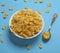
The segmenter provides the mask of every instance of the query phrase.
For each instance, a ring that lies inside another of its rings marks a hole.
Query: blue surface
[[[5,9],[5,13],[6,13],[7,11],[9,14],[7,18],[8,19],[3,19],[3,16],[4,12],[3,14],[1,13],[0,14],[0,31],[2,32],[2,36],[0,36],[0,39],[4,38],[5,40],[4,44],[0,43],[0,53],[60,53],[60,25],[59,27],[60,23],[60,0],[45,0],[44,3],[41,3],[37,2],[39,3],[34,3],[34,0],[27,0],[29,1],[25,3],[25,2],[22,1],[24,0],[16,0],[18,1],[10,0],[0,0],[0,12],[2,11],[1,10]],[[45,24],[44,29],[41,34],[37,37],[33,39],[29,40],[23,40],[16,37],[10,32],[9,27],[9,20],[12,14],[15,12],[19,10],[24,9],[24,6],[28,6],[32,9],[37,11],[40,10],[42,11],[42,14],[41,14],[44,20]],[[42,39],[42,33],[48,29],[51,21],[52,20],[52,16],[55,12],[56,13],[58,14],[58,18],[57,19],[53,25],[52,29],[51,30],[51,35],[52,35],[50,40],[47,42],[43,42]],[[27,50],[26,48],[26,44],[30,44],[31,46],[31,50]],[[7,26],[7,29],[3,31],[1,28],[4,24],[5,25]],[[38,46],[41,42],[43,46],[43,48],[41,49],[39,49]],[[8,9],[11,5],[14,9],[13,11],[9,11]],[[46,8],[47,9],[50,9],[52,11],[49,13],[45,13]],[[47,7],[47,3],[52,3],[52,7]],[[6,6],[2,7],[1,4],[4,3],[5,3]]]

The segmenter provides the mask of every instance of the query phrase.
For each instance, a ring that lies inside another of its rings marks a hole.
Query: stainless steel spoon
[[[50,25],[48,30],[42,34],[44,35],[41,37],[45,40],[49,40],[51,36],[50,30],[51,30],[53,24],[57,17],[57,16],[56,12],[53,16],[52,21]]]

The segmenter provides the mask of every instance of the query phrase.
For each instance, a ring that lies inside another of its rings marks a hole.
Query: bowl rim
[[[40,31],[35,35],[31,37],[25,38],[21,36],[20,36],[13,32],[14,31],[10,28],[11,24],[11,21],[14,15],[18,13],[18,12],[22,10],[19,10],[17,11],[13,14],[12,15],[10,18],[9,23],[9,28],[12,33],[16,36],[23,39],[29,39],[33,38],[37,36],[43,31],[44,25],[44,20],[40,14],[36,11],[35,12],[41,17],[43,24],[43,25]],[[24,8],[23,10],[25,10]],[[32,11],[32,10],[31,9],[31,11]]]

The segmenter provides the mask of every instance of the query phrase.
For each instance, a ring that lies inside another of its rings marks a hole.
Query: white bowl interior
[[[13,34],[20,38],[24,39],[26,39],[24,38],[23,37],[18,35],[15,33],[13,31],[10,27],[11,23],[11,21],[14,15],[18,13],[20,10],[16,12],[15,12],[11,17],[9,21],[9,27],[12,33],[13,32]],[[41,18],[43,22],[43,25],[40,31],[38,31],[40,32],[35,35],[31,37],[26,38],[27,39],[30,39],[35,37],[39,35],[42,31],[44,27],[44,21],[41,15],[39,14],[35,11]],[[25,9],[24,8],[24,10],[25,10]],[[32,10],[31,9],[31,11],[32,11]]]

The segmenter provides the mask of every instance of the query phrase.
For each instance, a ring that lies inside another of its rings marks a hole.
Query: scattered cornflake
[[[7,17],[9,13],[8,12],[4,14],[6,15]]]
[[[31,8],[29,6],[25,6],[24,8],[29,10]]]
[[[40,0],[40,3],[43,3],[44,1],[45,0]]]
[[[5,20],[7,16],[5,15],[3,15],[3,17]]]
[[[42,44],[40,42],[39,46],[40,50],[42,48]]]
[[[5,6],[4,2],[3,4],[2,2],[1,6]]]
[[[2,30],[5,30],[6,28],[5,24],[3,27],[2,25]]]
[[[5,11],[6,10],[2,10],[1,13],[4,13]]]
[[[12,11],[13,11],[13,7],[9,7],[9,10]]]
[[[0,42],[3,43],[4,43],[4,39],[1,39]]]
[[[50,7],[53,5],[50,3],[48,3],[47,6]]]
[[[31,46],[29,45],[27,45],[27,49],[30,50],[31,48]]]
[[[34,0],[35,3],[39,2],[37,1],[39,0]]]
[[[0,32],[0,37],[2,34],[2,32]]]
[[[27,2],[29,0],[24,0],[24,2]]]
[[[16,1],[18,0],[13,0]]]
[[[3,16],[3,17],[5,20],[8,15],[8,13],[5,13]]]
[[[37,12],[40,14],[42,14],[42,11],[40,10]]]
[[[47,9],[45,12],[48,13],[51,11]]]

